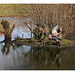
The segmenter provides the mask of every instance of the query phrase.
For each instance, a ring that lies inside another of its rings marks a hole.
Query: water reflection
[[[4,54],[8,54],[9,53],[11,49],[16,50],[16,48],[19,49],[21,49],[21,47],[24,52],[25,53],[29,52],[31,48],[30,46],[22,45],[16,45],[11,41],[2,41],[4,42],[0,42],[1,48],[2,53]]]
[[[37,69],[60,69],[61,56],[60,55],[60,49],[58,47],[57,49],[51,48],[51,49],[47,47],[42,47],[44,48],[34,48],[33,55],[34,60],[35,58],[35,62],[37,62],[37,66],[38,64]]]
[[[56,68],[56,70],[67,69],[75,69],[75,57],[74,59],[75,55],[75,49],[74,51],[75,47],[72,48],[68,47],[70,48],[62,48],[64,49],[57,48],[53,48],[43,47],[41,48],[33,48],[33,52],[32,55],[33,61],[32,59],[34,66],[35,64],[35,68],[38,69],[45,69],[49,70],[47,69],[51,70],[55,70]]]
[[[31,47],[30,46],[26,46],[26,45],[15,45],[14,43],[12,43],[12,41],[3,41],[4,40],[4,35],[2,34],[2,35],[0,35],[0,69],[24,69],[23,65],[24,66],[24,63],[26,66],[29,63],[29,57],[27,55],[28,55],[31,49]],[[25,64],[26,62],[27,64]],[[26,56],[27,56],[27,57]]]
[[[10,41],[6,42],[0,43],[0,69],[38,69],[36,70],[41,69],[39,70],[43,69],[42,70],[46,69],[49,70],[53,70],[58,69],[56,70],[60,69],[58,70],[63,69],[75,69],[75,57],[74,59],[75,55],[75,47],[71,48],[64,48],[62,49],[58,48],[42,47],[34,47],[23,45],[16,45]]]
[[[75,69],[75,57],[74,59],[75,55],[75,47],[69,48],[63,48],[65,49],[60,48],[62,49],[58,48],[42,47],[37,47],[39,48],[35,47],[34,47],[23,45],[16,45],[13,43],[11,42],[13,41],[4,41],[6,42],[1,42],[0,45],[0,69],[51,69],[49,70],[54,69],[52,70],[57,69],[57,70],[60,69]],[[0,41],[3,41],[4,40],[4,36],[3,33],[0,37],[1,38]]]
[[[30,46],[20,45],[15,45],[10,41],[6,42],[0,43],[0,69],[24,69],[23,65],[24,67],[24,63],[26,65],[25,63],[29,63],[29,57],[26,58],[26,53],[28,56],[29,51],[30,53],[31,47]]]
[[[5,44],[1,47],[3,47],[1,50],[3,54],[8,54],[10,50],[10,47],[12,47],[14,51],[15,47],[11,41],[6,41],[2,43],[4,43]]]

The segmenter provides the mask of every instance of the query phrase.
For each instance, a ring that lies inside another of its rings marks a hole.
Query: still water
[[[22,69],[27,70],[58,70],[65,69],[63,70],[67,69],[71,69],[75,70],[75,47],[61,48],[54,48],[44,47],[40,47],[36,48],[38,47],[33,47],[25,45],[16,45],[10,41],[8,41],[0,43],[0,70],[12,70],[17,69],[24,70]],[[17,26],[14,30],[12,34],[12,40],[14,39],[16,35],[20,36],[21,38],[21,32],[23,33],[26,35],[24,38],[30,38],[30,36],[29,32],[24,33],[24,32],[26,31],[22,30],[24,27],[23,28],[19,26]],[[4,35],[2,34],[0,34],[0,42],[4,40]],[[20,32],[19,34],[16,32]]]
[[[41,47],[37,48],[33,47],[24,45],[16,45],[13,43],[9,41],[1,43],[0,44],[0,69],[2,70],[6,69],[10,70],[17,69],[22,69],[29,70],[27,69],[32,70],[53,70],[57,69],[55,70],[64,69],[75,69],[75,47],[71,48],[62,48],[64,49],[57,48],[53,48],[43,47],[39,48]]]

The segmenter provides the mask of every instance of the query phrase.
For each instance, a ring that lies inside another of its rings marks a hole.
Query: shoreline
[[[32,39],[20,39],[18,40],[13,40],[12,42],[17,45],[27,45],[33,47],[46,47],[57,48],[61,48],[74,47],[75,46],[75,42],[73,41],[71,41],[67,44],[63,44],[62,46],[58,45],[52,45],[54,44],[50,45],[46,43],[40,42],[35,41],[37,42],[33,41],[30,40]]]

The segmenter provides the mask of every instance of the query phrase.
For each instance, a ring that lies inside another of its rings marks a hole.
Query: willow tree
[[[14,27],[15,29],[15,25],[14,23],[12,28],[10,28],[10,23],[8,21],[4,20],[2,20],[1,24],[2,24],[4,31],[0,31],[2,33],[5,35],[5,40],[11,40],[11,35],[13,31]]]

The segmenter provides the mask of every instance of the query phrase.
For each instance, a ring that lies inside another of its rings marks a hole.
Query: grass
[[[4,17],[3,16],[5,17],[10,16],[12,17],[17,16],[22,16],[20,17],[25,16],[26,16],[26,12],[22,10],[24,9],[22,8],[26,7],[26,5],[16,4],[0,4],[0,16]],[[25,7],[23,7],[23,6],[24,6]]]

